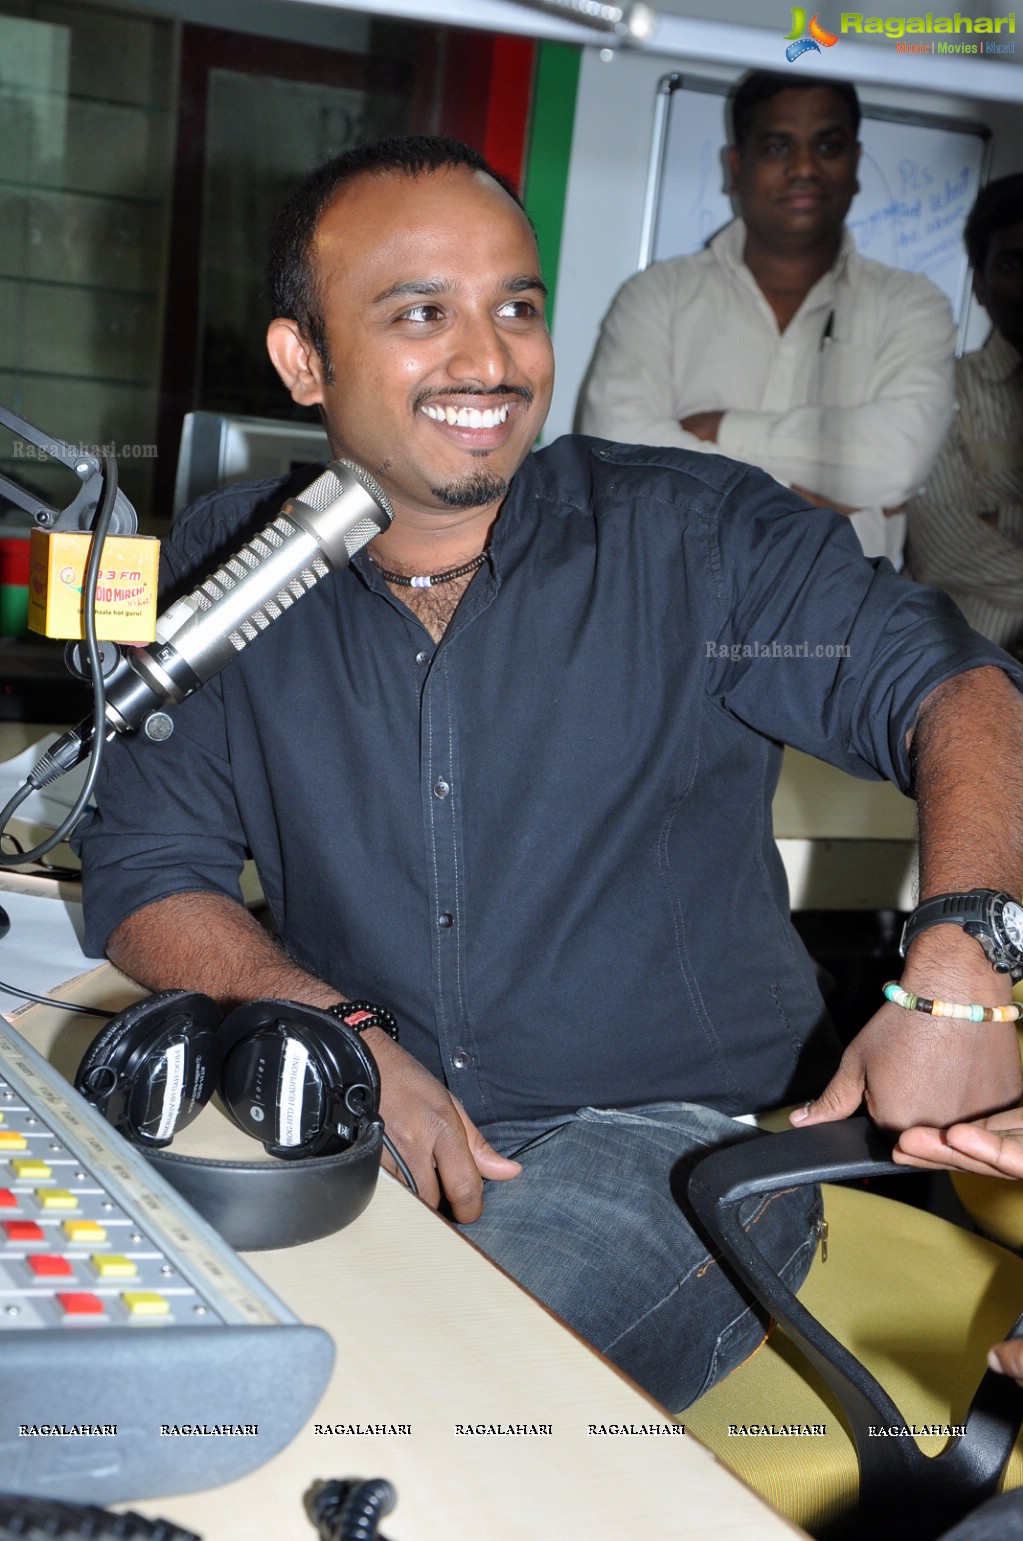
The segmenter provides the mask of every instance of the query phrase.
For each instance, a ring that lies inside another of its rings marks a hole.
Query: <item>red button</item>
[[[30,1255],[26,1260],[30,1269],[38,1277],[67,1277],[73,1275],[73,1266],[67,1258],[58,1255],[40,1254]]]
[[[3,1228],[9,1240],[17,1242],[36,1241],[41,1241],[45,1239],[45,1235],[42,1229],[35,1221],[8,1221],[3,1223]]]
[[[11,1190],[5,1189],[0,1189],[0,1207],[17,1207],[17,1199]]]
[[[56,1297],[67,1315],[88,1315],[103,1314],[104,1310],[103,1302],[93,1294],[60,1292]]]

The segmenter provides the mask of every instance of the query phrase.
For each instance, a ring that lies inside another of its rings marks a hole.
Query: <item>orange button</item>
[[[0,1189],[0,1207],[17,1207],[17,1197],[8,1189]]]
[[[94,1315],[103,1314],[105,1309],[102,1300],[90,1293],[66,1292],[58,1292],[56,1298],[67,1315]]]
[[[29,1256],[26,1260],[31,1271],[38,1277],[50,1278],[55,1277],[67,1277],[73,1275],[73,1267],[69,1260],[62,1256],[47,1254],[36,1254]]]
[[[41,1227],[34,1221],[3,1221],[3,1228],[9,1240],[14,1242],[35,1241],[41,1241],[45,1239],[44,1233]]]

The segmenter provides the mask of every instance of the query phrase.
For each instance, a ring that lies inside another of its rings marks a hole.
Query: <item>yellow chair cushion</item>
[[[1023,1251],[1023,1187],[1020,1183],[1007,1179],[957,1172],[952,1175],[952,1181],[961,1203],[982,1231],[1004,1245],[1018,1251]]]
[[[999,1247],[918,1209],[859,1190],[827,1185],[823,1189],[829,1230],[827,1262],[818,1255],[799,1293],[800,1300],[878,1379],[911,1426],[961,1424],[984,1369],[989,1346],[1004,1337],[1023,1307],[1023,1261]],[[753,1357],[681,1415],[680,1421],[770,1504],[813,1534],[855,1506],[859,1471],[853,1442],[830,1390],[778,1327],[766,1343]],[[1011,1455],[1004,1486],[1023,1483],[1023,1438]],[[926,1454],[938,1454],[948,1440],[940,1434],[923,1436],[917,1442]],[[824,1433],[753,1433],[762,1428],[824,1429]]]

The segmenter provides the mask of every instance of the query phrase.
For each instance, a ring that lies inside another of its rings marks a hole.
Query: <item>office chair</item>
[[[689,1180],[689,1199],[716,1246],[778,1325],[763,1348],[683,1414],[686,1427],[775,1507],[818,1537],[931,1541],[998,1489],[1023,1483],[1023,1455],[1016,1441],[1023,1419],[1023,1389],[984,1368],[991,1343],[1023,1332],[1023,1261],[995,1244],[930,1214],[859,1189],[830,1186],[840,1181],[908,1173],[890,1159],[891,1140],[863,1119],[779,1134],[715,1152],[701,1160]],[[738,1221],[740,1206],[750,1196],[811,1182],[824,1182],[827,1255],[819,1254],[796,1299],[768,1264]],[[949,1437],[945,1430],[965,1425],[965,1434]]]

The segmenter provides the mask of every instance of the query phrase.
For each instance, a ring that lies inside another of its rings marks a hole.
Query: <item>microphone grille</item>
[[[344,466],[372,496],[386,515],[388,524],[393,520],[393,510],[386,494],[376,479],[362,467],[344,457],[338,457],[334,464]]]
[[[336,501],[346,492],[346,478],[338,473],[340,468],[349,473],[380,507],[386,517],[386,524],[390,523],[393,517],[393,511],[386,494],[375,478],[362,467],[340,456],[328,466],[300,495],[300,501],[320,513]]]

